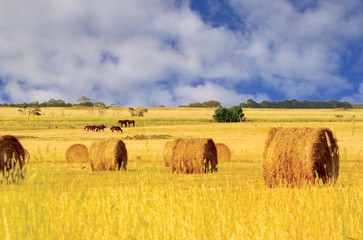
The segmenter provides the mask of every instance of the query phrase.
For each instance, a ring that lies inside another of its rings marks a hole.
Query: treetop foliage
[[[221,107],[215,110],[215,115],[212,117],[218,122],[241,122],[245,114],[243,112],[242,108],[238,106],[233,106],[229,108]]]
[[[222,107],[220,102],[213,100],[209,100],[211,101],[207,101],[202,103],[199,102],[191,103],[187,105],[181,105],[178,107],[182,107],[199,108],[215,108]]]
[[[251,99],[248,99],[246,103],[241,103],[239,106],[243,108],[269,108],[292,109],[324,109],[345,108],[350,109],[354,107],[348,102],[340,102],[335,100],[327,101],[329,102],[317,101],[299,101],[295,99],[289,100],[270,102],[265,100],[259,103],[258,103]]]
[[[131,116],[136,116],[140,117],[144,116],[145,115],[143,114],[148,112],[148,109],[146,108],[129,108],[129,113],[130,111]]]

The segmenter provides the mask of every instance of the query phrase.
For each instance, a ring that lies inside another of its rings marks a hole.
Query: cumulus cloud
[[[257,89],[247,92],[245,87],[258,79],[260,85],[266,89],[271,88],[289,98],[296,98],[316,95],[331,96],[337,92],[351,87],[350,82],[339,74],[340,52],[344,51],[346,43],[358,41],[363,35],[360,25],[363,21],[362,6],[359,0],[351,0],[343,2],[332,0],[313,5],[308,0],[305,5],[292,3],[286,0],[267,1],[259,0],[247,1],[233,0],[227,1],[244,24],[244,28],[231,30],[228,26],[213,27],[210,23],[204,22],[199,14],[191,9],[188,1],[136,0],[109,0],[105,1],[89,0],[70,1],[44,0],[26,1],[22,0],[0,1],[0,99],[14,102],[33,101],[46,101],[51,98],[60,98],[72,103],[81,96],[86,96],[95,101],[103,101],[109,104],[114,103],[123,106],[155,106],[160,105],[175,106],[196,101],[218,100],[225,106],[241,103],[250,97],[259,101],[270,98],[267,93]],[[218,4],[214,4],[213,12],[217,12]]]
[[[268,100],[268,96],[264,94],[253,95],[249,94],[238,94],[235,90],[231,89],[227,89],[221,85],[209,83],[207,83],[204,85],[191,86],[187,85],[177,86],[175,90],[175,94],[177,102],[181,103],[188,102],[188,103],[193,102],[202,102],[207,101],[213,99],[218,101],[222,103],[227,106],[236,105],[242,102],[246,102],[248,98],[249,99],[256,99],[257,101]]]
[[[340,100],[344,101],[351,102],[349,103],[356,104],[362,104],[363,102],[363,83],[362,83],[359,85],[358,92],[359,93],[349,96],[344,97]]]

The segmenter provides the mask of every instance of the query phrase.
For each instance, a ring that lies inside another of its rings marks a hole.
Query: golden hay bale
[[[88,150],[86,146],[82,144],[72,144],[66,151],[66,159],[68,163],[88,163],[90,162],[89,158],[89,154]]]
[[[103,140],[105,141],[95,142],[90,146],[90,152],[89,150],[91,168],[93,171],[114,170],[126,169],[127,162],[128,160],[126,147],[123,141],[119,140]]]
[[[225,144],[221,143],[216,143],[215,146],[216,146],[217,154],[217,158],[219,163],[224,162],[229,162],[231,158],[231,154],[230,150]]]
[[[211,171],[212,172],[217,171],[217,164],[218,162],[217,157],[217,153],[215,145],[212,139],[208,138],[193,138],[191,139],[179,139],[177,145],[174,149],[174,153],[171,159],[172,172],[183,173],[202,173]]]
[[[30,160],[30,152],[29,154],[28,150],[24,149],[25,159],[26,161]]]
[[[281,183],[290,186],[300,186],[307,182],[314,183],[317,177],[321,179],[325,183],[332,178],[336,180],[339,174],[339,152],[337,142],[330,129],[322,128],[277,128],[271,129],[265,143],[263,163],[263,176],[267,184],[271,187],[277,186]]]
[[[21,170],[25,163],[25,150],[16,137],[9,135],[5,135],[0,137],[0,171],[9,170],[17,163]]]
[[[181,139],[182,138],[179,138],[166,142],[164,149],[164,163],[166,167],[170,167],[171,159],[174,157],[175,149],[177,145]]]

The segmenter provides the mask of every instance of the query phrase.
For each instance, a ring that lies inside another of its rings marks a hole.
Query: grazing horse
[[[132,123],[134,127],[135,125],[135,121],[133,120],[128,120],[129,128]]]
[[[88,129],[87,130],[87,131],[91,131],[89,130],[94,131],[96,130],[96,126],[86,125],[88,126],[85,126],[84,130]]]
[[[129,120],[119,120],[118,122],[121,126],[121,128],[124,124],[126,128],[127,126],[127,124]]]
[[[96,127],[96,131],[101,131],[99,130],[105,131],[103,130],[107,127],[104,125],[100,125]]]
[[[123,132],[121,128],[118,126],[113,126],[109,129],[113,132],[116,131],[116,132],[121,131],[119,132]]]

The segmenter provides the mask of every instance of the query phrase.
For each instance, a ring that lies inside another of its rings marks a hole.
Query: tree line
[[[11,103],[6,103],[0,104],[0,106],[7,107],[17,107],[21,108],[34,107],[65,107],[80,106],[78,105],[89,107],[95,107],[102,108],[107,107],[105,103],[101,102],[96,102],[92,103],[90,99],[84,96],[83,96],[77,100],[78,104],[67,103],[63,100],[59,99],[51,99],[47,101],[40,103],[38,102],[40,101],[36,101],[29,103],[23,103],[19,104]],[[110,106],[116,106],[115,104],[111,104]]]
[[[221,103],[219,101],[211,100],[209,101],[208,101],[201,103],[199,102],[191,103],[187,105],[180,105],[179,107],[197,108],[217,108],[222,107]]]
[[[259,103],[258,103],[251,99],[248,99],[246,103],[241,103],[239,106],[243,108],[266,108],[289,109],[330,109],[341,108],[352,109],[353,105],[348,102],[340,102],[335,100],[327,101],[299,101],[295,99],[289,100],[279,101],[275,101],[271,102],[265,100]]]
[[[266,108],[289,109],[324,109],[344,108],[349,109],[356,108],[363,108],[363,104],[353,104],[353,105],[348,102],[340,102],[335,100],[327,101],[299,101],[295,99],[290,100],[278,101],[274,101],[270,102],[265,100],[259,103],[258,103],[251,99],[247,99],[246,103],[241,103],[238,105],[242,108]],[[102,102],[96,102],[92,103],[90,99],[84,96],[83,96],[77,100],[78,104],[67,103],[60,99],[51,99],[45,102],[40,103],[37,101],[30,103],[14,104],[16,103],[0,103],[0,106],[7,107],[15,107],[22,108],[39,107],[37,108],[46,107],[65,107],[80,106],[104,108],[117,106],[114,104],[107,106]],[[200,102],[191,103],[187,105],[181,105],[178,107],[199,108],[218,108],[222,107],[221,103],[215,100],[211,100],[200,103]]]

